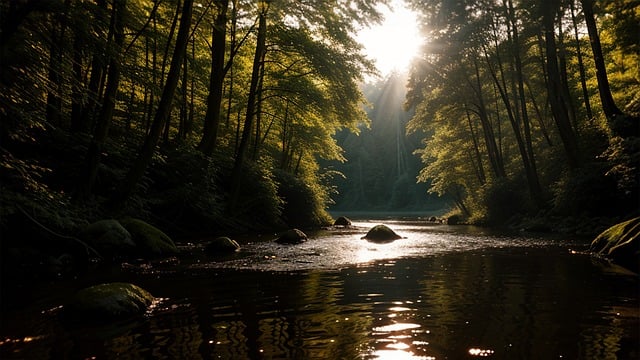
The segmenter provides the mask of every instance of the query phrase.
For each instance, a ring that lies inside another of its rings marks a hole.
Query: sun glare
[[[418,28],[417,18],[415,13],[407,8],[403,0],[392,0],[389,7],[385,6],[381,6],[381,11],[385,17],[381,24],[361,30],[358,35],[358,39],[364,47],[364,51],[369,58],[374,61],[380,73],[383,77],[394,71],[401,72],[407,70],[411,61],[417,54],[422,41]]]

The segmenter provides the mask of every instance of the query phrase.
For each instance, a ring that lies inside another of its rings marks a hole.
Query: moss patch
[[[636,218],[617,224],[609,228],[596,237],[591,244],[590,250],[600,255],[607,256],[613,261],[634,271],[638,272],[640,263],[640,216]]]
[[[141,220],[132,218],[126,218],[119,221],[125,229],[130,233],[134,242],[142,255],[151,256],[172,255],[178,253],[178,250],[175,244],[169,236],[157,228]]]
[[[147,291],[135,285],[128,283],[106,283],[79,290],[66,306],[64,312],[66,319],[76,322],[91,323],[107,322],[121,319],[143,314],[153,302],[155,298]]]

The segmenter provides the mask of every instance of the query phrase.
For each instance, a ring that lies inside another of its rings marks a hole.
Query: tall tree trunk
[[[259,155],[259,149],[261,144],[260,140],[262,129],[262,115],[263,93],[263,84],[265,72],[265,68],[266,67],[262,66],[260,74],[260,78],[258,84],[257,92],[256,117],[256,129],[254,143],[254,147],[252,156],[252,160],[257,160]],[[264,64],[265,56],[264,51],[260,62]]]
[[[216,1],[218,9],[214,25],[212,28],[212,58],[209,88],[209,93],[207,99],[207,108],[204,120],[203,136],[199,145],[200,150],[209,157],[215,149],[220,119],[220,114],[223,97],[223,88],[225,72],[224,70],[225,64],[226,38],[227,11],[229,0]]]
[[[497,144],[492,124],[487,113],[484,97],[482,93],[482,85],[480,77],[479,67],[477,59],[473,58],[475,70],[476,84],[474,87],[478,101],[477,108],[483,131],[484,138],[490,165],[493,173],[496,178],[502,178],[506,177],[506,173],[502,156]]]
[[[545,41],[546,57],[546,70],[548,78],[547,86],[552,113],[562,141],[567,159],[567,163],[570,168],[574,169],[580,166],[580,161],[577,140],[572,128],[568,114],[567,101],[563,96],[562,85],[557,58],[557,50],[554,27],[558,4],[553,0],[547,0],[542,3],[543,13],[543,28]]]
[[[472,138],[474,149],[475,160],[476,166],[474,166],[479,181],[483,186],[486,182],[486,177],[484,169],[482,162],[482,157],[480,152],[478,140],[474,129],[470,113],[468,109],[466,111],[466,116],[469,128],[470,133]],[[470,155],[472,159],[474,157]]]
[[[51,24],[51,41],[49,55],[49,67],[48,71],[49,81],[49,90],[47,94],[47,98],[46,117],[48,122],[53,125],[57,126],[61,125],[62,119],[62,94],[63,90],[62,83],[62,74],[63,70],[62,65],[63,57],[65,52],[63,51],[65,34],[67,26],[68,13],[70,9],[70,0],[65,0],[64,5],[64,9],[61,13],[52,15]]]
[[[84,86],[82,75],[83,49],[85,42],[85,35],[78,31],[74,34],[73,47],[72,74],[72,92],[71,105],[70,128],[71,132],[77,132],[82,131],[83,127],[82,120],[82,110],[83,106]]]
[[[578,23],[575,14],[575,7],[574,0],[569,1],[574,31],[577,61],[578,61],[579,71],[580,77],[581,87],[586,114],[588,119],[594,118],[593,117],[588,89],[586,81],[586,73],[583,60],[582,51],[578,29]]]
[[[165,72],[168,59],[175,30],[178,25],[178,19],[182,5],[180,0],[178,0],[175,15],[173,18],[163,57],[161,69],[161,82],[164,81]],[[169,132],[171,125],[171,111],[174,109],[170,106],[168,110],[169,112],[164,123],[164,127],[162,131],[162,139],[164,144],[169,144]],[[186,44],[185,47],[186,50]],[[174,50],[175,53],[175,47]]]
[[[596,70],[596,75],[598,83],[598,88],[604,114],[607,118],[612,126],[612,130],[616,133],[615,118],[623,113],[616,105],[611,92],[607,74],[599,36],[593,10],[593,0],[581,0],[582,5],[594,59]]]
[[[96,49],[92,57],[91,66],[91,72],[88,85],[86,102],[82,107],[77,124],[79,125],[78,132],[93,131],[94,117],[100,98],[103,74],[105,73],[106,65],[104,50]],[[92,20],[95,22],[93,31],[99,34],[103,33],[102,27],[106,22],[105,16],[107,7],[106,0],[98,0],[97,5],[96,18]],[[110,48],[111,38],[113,25],[110,25],[104,41],[105,48]]]
[[[267,28],[266,15],[269,6],[265,4],[260,10],[259,15],[259,22],[257,40],[253,63],[244,124],[236,158],[234,164],[231,177],[232,190],[228,206],[228,212],[234,213],[238,201],[240,186],[240,180],[245,159],[251,137],[253,122],[256,112],[258,85],[261,71],[263,54],[266,50],[266,32]]]
[[[190,33],[190,29],[192,14],[193,0],[185,0],[182,9],[182,13],[177,37],[166,82],[149,132],[136,160],[115,195],[112,207],[116,209],[123,204],[131,196],[151,161],[160,137],[164,125],[167,121],[169,116],[172,103],[180,75],[181,68]]]
[[[113,4],[113,20],[114,47],[109,62],[107,82],[102,105],[96,124],[94,135],[87,151],[86,160],[87,168],[86,177],[80,185],[79,189],[78,198],[81,199],[87,198],[91,193],[96,179],[100,162],[100,158],[112,119],[116,101],[116,97],[120,80],[121,61],[120,57],[122,48],[124,41],[124,23],[123,19],[126,6],[126,0],[115,0]]]
[[[525,142],[524,146],[519,146],[531,197],[538,208],[544,208],[544,201],[540,184],[532,145],[530,123],[527,107],[524,85],[523,69],[520,51],[519,34],[512,0],[508,0],[509,16],[513,33],[513,53],[515,65],[515,72],[518,90],[519,103],[521,108],[521,118],[523,127]],[[516,127],[514,123],[514,131],[516,131]],[[518,141],[519,136],[515,137]]]
[[[578,131],[579,127],[577,122],[577,118],[575,108],[574,101],[571,94],[569,82],[569,78],[567,68],[566,51],[566,47],[564,43],[564,30],[562,29],[563,19],[560,15],[558,21],[558,39],[557,43],[558,49],[558,63],[560,76],[562,87],[562,95],[566,102],[570,124],[572,124],[574,133],[578,136]]]

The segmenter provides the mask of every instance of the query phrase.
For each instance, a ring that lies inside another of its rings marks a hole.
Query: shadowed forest
[[[638,1],[463,0],[407,1],[418,14],[425,45],[406,77],[395,73],[373,85],[363,81],[376,70],[353,37],[358,29],[381,20],[377,4],[385,1],[355,0],[338,5],[331,1],[157,0],[108,0],[6,1],[1,2],[0,75],[0,197],[3,234],[19,233],[26,223],[67,235],[100,218],[136,216],[180,236],[221,232],[319,226],[332,222],[326,209],[372,211],[428,211],[447,205],[464,221],[495,226],[532,217],[621,219],[638,212],[640,84],[640,7]]]

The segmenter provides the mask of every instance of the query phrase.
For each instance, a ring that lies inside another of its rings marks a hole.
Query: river
[[[588,241],[558,236],[498,232],[470,226],[433,225],[417,219],[387,220],[383,221],[405,238],[381,245],[360,239],[379,220],[357,221],[351,229],[326,230],[310,233],[310,239],[301,245],[280,245],[271,241],[275,236],[238,238],[244,250],[227,258],[213,259],[204,255],[200,246],[184,243],[182,260],[117,265],[71,281],[60,281],[19,289],[20,294],[3,294],[3,298],[14,298],[5,308],[0,329],[0,359],[87,359],[427,359],[640,359],[640,277],[592,258],[587,252]],[[105,326],[70,328],[57,321],[61,303],[78,288],[106,281],[128,281],[144,287],[161,300],[144,318]]]

